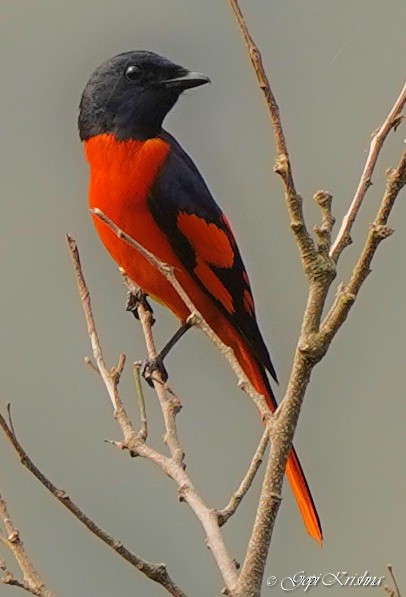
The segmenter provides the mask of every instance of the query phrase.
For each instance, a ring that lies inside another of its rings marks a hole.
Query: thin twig
[[[332,215],[332,195],[325,191],[317,191],[313,198],[320,208],[322,213],[322,221],[320,226],[315,226],[314,229],[319,239],[318,246],[319,251],[327,258],[331,243],[331,234],[335,221],[334,217]]]
[[[169,593],[175,597],[187,597],[185,593],[179,588],[169,576],[165,564],[154,564],[140,558],[135,554],[126,548],[121,542],[110,535],[100,527],[81,510],[71,499],[64,490],[57,488],[42,472],[34,463],[22,447],[15,434],[9,426],[2,415],[0,413],[0,425],[4,432],[8,440],[19,456],[22,464],[37,478],[46,489],[86,527],[96,536],[109,546],[119,555],[144,574],[149,578],[162,585]]]
[[[110,375],[111,377],[114,381],[116,385],[117,386],[119,382],[125,366],[126,360],[126,355],[124,354],[120,354],[119,357],[117,365],[113,367],[110,371]]]
[[[333,338],[345,319],[361,286],[369,272],[369,266],[380,242],[390,234],[391,230],[385,225],[398,193],[406,181],[406,158],[404,154],[396,170],[390,172],[386,191],[374,223],[371,227],[364,249],[351,277],[347,288],[336,301],[321,328],[319,332],[311,333],[314,309],[319,312],[324,304],[327,285],[321,285],[318,289],[315,282],[310,284],[309,296],[300,336],[295,354],[292,371],[285,396],[278,409],[272,427],[272,444],[258,509],[245,560],[242,567],[234,597],[258,597],[276,516],[278,510],[286,463],[303,401],[312,370],[317,362],[324,356]]]
[[[368,188],[372,185],[371,179],[381,150],[384,142],[389,133],[393,128],[395,131],[400,122],[400,115],[406,103],[406,82],[399,95],[382,125],[373,135],[371,141],[368,155],[366,161],[355,195],[347,213],[344,217],[336,239],[333,244],[330,253],[332,258],[336,263],[342,251],[351,243],[351,230]]]
[[[302,257],[311,255],[315,259],[316,251],[314,243],[305,225],[302,206],[302,199],[295,189],[290,159],[284,134],[278,106],[262,61],[262,56],[249,31],[241,11],[238,0],[229,0],[245,42],[260,88],[263,93],[272,123],[276,150],[276,162],[274,168],[275,172],[279,174],[284,184],[285,190],[285,196],[291,221],[291,227],[294,233]]]
[[[183,463],[184,453],[179,440],[176,424],[176,417],[181,407],[179,399],[173,396],[168,397],[164,382],[159,371],[155,371],[150,381],[152,381],[159,400],[164,419],[166,434],[165,432],[164,442],[168,447],[170,451],[172,459],[183,467]],[[139,302],[137,308],[139,318],[143,331],[146,343],[149,359],[153,360],[157,357],[157,352],[152,333],[152,317],[151,313],[143,304]],[[131,281],[125,276],[127,284],[131,290]]]
[[[149,459],[177,484],[179,501],[185,501],[190,507],[206,532],[206,540],[230,593],[238,580],[235,565],[225,545],[214,509],[209,508],[198,493],[184,467],[183,460],[183,452],[178,439],[175,423],[175,402],[167,398],[164,384],[158,373],[154,382],[154,386],[159,398],[165,421],[167,443],[171,453],[171,457],[167,457],[149,446],[135,431],[126,413],[118,392],[116,376],[107,370],[102,353],[102,349],[98,338],[91,306],[89,292],[82,272],[78,250],[74,239],[68,236],[68,241],[75,269],[81,300],[96,363],[115,408],[115,417],[121,428],[124,438],[123,442],[111,442],[116,446],[133,454]],[[151,329],[152,323],[151,313],[141,302],[138,306],[138,313],[144,330],[150,359],[156,357],[156,351]]]
[[[91,306],[90,296],[83,275],[81,267],[80,259],[75,240],[71,236],[67,235],[67,240],[72,260],[81,301],[86,321],[89,336],[96,365],[106,388],[113,407],[114,415],[120,426],[123,431],[125,440],[129,445],[136,439],[133,426],[125,410],[120,398],[117,387],[121,373],[125,360],[123,355],[120,356],[118,364],[113,370],[109,371],[105,363],[97,333]]]
[[[314,198],[322,209],[322,224],[315,229],[319,239],[317,250],[307,231],[303,217],[301,201],[295,190],[290,164],[278,108],[262,63],[261,55],[249,32],[237,0],[229,0],[235,14],[249,53],[260,87],[264,94],[273,125],[277,155],[276,170],[281,176],[285,185],[285,196],[293,230],[295,234],[304,270],[309,280],[309,293],[290,378],[285,395],[274,416],[271,435],[272,443],[261,493],[260,501],[247,552],[235,591],[235,597],[259,597],[262,580],[275,520],[279,505],[286,464],[300,411],[313,367],[323,358],[333,337],[342,321],[334,322],[329,321],[329,336],[324,324],[321,331],[321,320],[328,291],[336,274],[335,260],[329,254],[332,227],[334,222],[331,212],[331,196],[326,192],[317,193]],[[378,226],[373,226],[367,244],[367,261],[361,257],[362,267],[360,271],[355,268],[352,279],[354,288],[361,285],[380,240],[391,232],[378,216]],[[399,170],[390,173],[390,186],[387,190],[388,200],[383,200],[381,211],[388,216],[402,184],[403,176]],[[404,100],[398,98],[391,113],[392,119],[388,131],[400,122],[394,115],[400,113]],[[333,315],[345,313],[345,308],[340,311],[334,305]],[[345,301],[353,301],[355,297],[346,292]],[[380,137],[379,143],[385,139]]]
[[[255,403],[259,411],[262,418],[266,419],[269,414],[269,409],[263,396],[257,392],[248,379],[234,355],[232,349],[224,344],[207,323],[198,311],[178,281],[172,267],[164,263],[158,259],[150,252],[120,228],[98,208],[91,209],[91,213],[103,221],[120,239],[124,240],[127,244],[135,249],[149,261],[169,282],[173,287],[189,310],[196,326],[200,328],[219,350],[229,363],[237,377],[239,387],[249,395]],[[128,278],[124,276],[131,289]]]
[[[393,590],[392,588],[385,585],[384,589],[390,596],[391,597],[401,597],[400,589],[399,588],[394,574],[392,565],[388,563],[387,567],[393,582],[395,588]]]
[[[9,401],[6,406],[9,423],[10,428],[13,434],[15,435],[11,412],[11,404]]]
[[[42,578],[32,563],[25,549],[19,533],[12,520],[9,514],[5,500],[0,493],[0,518],[4,526],[5,535],[0,531],[0,542],[7,547],[14,557],[23,575],[23,580],[17,579],[10,571],[3,567],[3,574],[0,580],[2,583],[19,587],[30,593],[39,597],[56,597],[56,594],[47,587]],[[10,434],[14,437],[14,429],[10,426]]]
[[[255,453],[249,468],[245,476],[237,490],[231,497],[229,503],[222,509],[217,512],[219,519],[219,523],[221,526],[225,524],[230,517],[235,513],[242,500],[248,491],[262,463],[265,451],[269,442],[269,432],[266,428]]]
[[[92,359],[88,356],[84,357],[84,363],[89,366],[92,371],[98,375],[100,375],[100,373],[98,367],[93,363]]]
[[[176,424],[176,416],[180,409],[180,400],[175,396],[168,397],[166,386],[158,370],[152,377],[153,384],[159,400],[164,419],[166,431],[164,441],[170,451],[171,457],[169,467],[163,467],[165,472],[177,482],[179,499],[188,503],[202,524],[206,532],[206,542],[216,560],[230,594],[237,581],[237,574],[235,565],[226,548],[221,534],[219,521],[215,510],[208,508],[198,493],[185,469],[184,454],[178,435]],[[151,312],[139,301],[137,308],[139,318],[146,341],[149,359],[154,359],[157,353],[152,333],[152,321]],[[125,277],[131,291],[133,285],[129,279]],[[138,453],[142,456],[143,452],[139,449]]]
[[[136,391],[140,415],[141,428],[138,434],[141,440],[145,441],[148,436],[148,427],[144,395],[141,383],[140,374],[140,363],[133,363],[133,370],[134,380]]]
[[[395,201],[400,191],[406,185],[406,150],[402,156],[396,169],[387,171],[387,182],[386,189],[375,219],[371,226],[361,253],[347,284],[343,284],[339,287],[335,301],[327,314],[321,327],[321,342],[329,343],[346,319],[363,283],[371,271],[371,263],[379,244],[386,238],[392,234],[393,230],[386,225]]]

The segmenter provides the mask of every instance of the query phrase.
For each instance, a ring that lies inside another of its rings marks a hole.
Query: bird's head
[[[163,119],[176,102],[179,96],[184,90],[202,85],[210,81],[208,77],[199,73],[192,72],[155,53],[146,51],[132,51],[117,55],[100,65],[91,76],[84,90],[80,104],[79,129],[81,139],[86,140],[101,133],[113,133],[119,140],[131,139],[146,139],[157,135],[161,129]]]

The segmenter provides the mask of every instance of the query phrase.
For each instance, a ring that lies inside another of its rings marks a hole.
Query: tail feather
[[[246,341],[224,317],[224,319],[221,326],[212,326],[219,334],[225,344],[232,347],[236,357],[248,378],[259,393],[264,395],[271,411],[274,412],[277,407],[277,403],[272,391],[264,366],[259,363]],[[288,478],[306,528],[310,536],[316,540],[321,545],[323,538],[320,522],[314,502],[302,468],[293,446],[286,464],[286,474]]]
[[[308,533],[321,545],[323,541],[323,537],[320,520],[311,493],[298,457],[293,447],[289,456],[286,467],[286,474],[288,479]]]
[[[323,541],[323,535],[320,521],[314,501],[303,470],[296,452],[293,446],[288,458],[286,468],[286,473],[294,496],[298,505],[304,523],[308,534],[321,545]],[[273,412],[277,409],[277,403],[265,371],[258,363],[257,370],[252,376],[252,359],[250,362],[251,369],[249,377],[257,391],[264,394],[269,408]]]

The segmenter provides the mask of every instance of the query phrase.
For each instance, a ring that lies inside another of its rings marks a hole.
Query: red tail
[[[320,544],[324,541],[320,522],[316,508],[300,462],[294,448],[293,447],[288,459],[286,469],[286,473],[296,500],[308,533]]]
[[[316,507],[302,467],[294,447],[293,446],[288,458],[286,468],[286,474],[306,528],[310,536],[316,540],[321,545],[323,541],[323,536],[320,522]],[[273,413],[276,410],[277,404],[271,389],[265,372],[263,372],[260,387],[256,390],[263,393],[265,385],[267,403]],[[257,379],[252,382],[256,388],[258,384]]]
[[[306,528],[310,536],[316,540],[321,545],[323,541],[323,536],[319,517],[304,473],[295,449],[293,447],[287,461],[286,470],[286,474]],[[264,389],[266,389],[266,397],[268,405],[273,413],[276,409],[277,405],[265,373],[261,377],[261,383],[258,385],[258,378],[252,379],[252,383],[260,393],[264,393]]]
[[[292,446],[292,450],[288,458],[286,469],[286,473],[306,528],[311,537],[315,539],[319,544],[322,544],[323,536],[320,522],[314,502],[302,468],[295,450]],[[269,407],[272,412],[276,411],[277,403],[273,394],[265,371],[262,366],[257,363],[240,339],[238,339],[238,343],[234,343],[233,347],[236,357],[256,390],[261,394],[265,395]]]

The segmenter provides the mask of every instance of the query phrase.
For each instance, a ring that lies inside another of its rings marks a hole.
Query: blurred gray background
[[[211,77],[212,85],[185,94],[165,124],[195,159],[214,194],[232,221],[254,288],[259,320],[281,381],[277,394],[281,396],[287,381],[306,296],[306,286],[290,231],[279,179],[272,172],[274,150],[270,124],[239,32],[227,0],[85,0],[1,0],[1,281],[1,409],[11,400],[19,438],[34,460],[54,482],[65,489],[92,518],[144,558],[167,563],[175,580],[193,597],[217,596],[222,585],[198,524],[186,505],[177,503],[175,486],[148,462],[129,458],[102,440],[120,437],[101,381],[83,363],[89,344],[64,235],[69,231],[77,238],[107,362],[113,365],[122,350],[131,361],[146,356],[139,325],[124,310],[125,291],[115,266],[99,243],[87,210],[87,171],[76,129],[77,107],[82,89],[94,67],[115,53],[138,48],[154,50]],[[309,574],[345,571],[354,574],[386,575],[385,564],[392,561],[402,588],[406,592],[405,464],[405,288],[406,214],[404,192],[390,220],[397,232],[381,246],[359,300],[324,361],[314,371],[295,440],[320,512],[325,536],[325,547],[319,548],[306,534],[287,485],[266,573],[280,578],[304,571]],[[310,226],[320,219],[311,197],[318,188],[328,189],[334,196],[334,213],[340,219],[350,202],[366,157],[371,132],[379,126],[400,90],[404,76],[406,6],[403,0],[257,0],[241,4],[253,34],[260,47],[282,112],[296,180]],[[222,508],[244,474],[263,429],[252,402],[237,388],[232,372],[209,342],[198,332],[190,332],[167,360],[171,383],[185,404],[178,424],[187,454],[188,470],[208,503]],[[166,594],[87,532],[22,468],[4,438],[0,436],[1,461],[0,484],[30,554],[49,585],[61,596],[158,596]],[[336,283],[347,278],[384,189],[384,169],[395,165],[404,147],[405,124],[386,144],[354,234],[358,241],[344,253]],[[238,513],[225,527],[225,538],[235,558],[242,560],[260,488],[259,479]],[[162,427],[154,392],[146,390],[152,442],[159,446]],[[156,337],[160,346],[176,328],[173,316],[157,306]],[[119,388],[134,420],[138,417],[129,367]],[[357,595],[383,595],[382,588],[353,589]],[[280,588],[263,588],[264,595],[284,594]],[[328,594],[342,595],[351,589],[333,587]],[[0,585],[0,595],[14,594],[16,590]],[[12,559],[2,549],[0,558]]]

